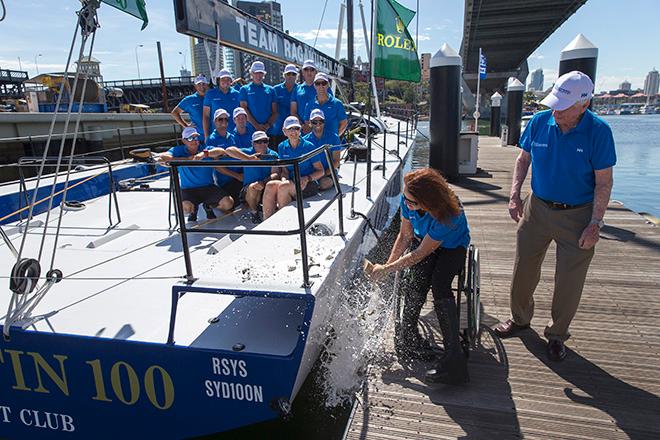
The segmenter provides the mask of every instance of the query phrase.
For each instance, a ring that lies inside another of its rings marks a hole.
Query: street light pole
[[[139,62],[138,53],[138,48],[143,47],[145,46],[141,44],[135,47],[135,54],[137,70],[138,75],[138,79],[141,80],[140,66]]]
[[[19,55],[18,59],[19,67],[19,71],[20,71],[24,70],[22,69],[22,65],[21,60]]]
[[[37,75],[39,75],[38,58],[38,57],[42,57],[42,54],[38,54],[36,55],[35,56],[35,63]]]
[[[183,55],[183,59],[182,70],[186,69],[186,53],[181,51],[177,52],[181,55]]]

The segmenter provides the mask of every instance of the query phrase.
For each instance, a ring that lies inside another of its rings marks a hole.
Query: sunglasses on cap
[[[267,138],[263,138],[254,141],[254,144],[267,144],[269,141],[269,139]]]
[[[200,141],[199,140],[198,136],[190,136],[183,139],[186,140],[190,142],[196,141]]]
[[[327,86],[328,84],[328,82],[323,81],[319,81],[314,83],[315,86]]]
[[[323,120],[313,120],[309,122],[313,125],[323,125],[325,121]]]

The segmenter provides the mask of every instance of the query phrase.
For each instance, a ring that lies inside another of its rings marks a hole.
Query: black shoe
[[[552,339],[548,341],[547,349],[547,353],[548,357],[551,361],[558,362],[563,361],[567,355],[565,346],[562,340]]]
[[[217,218],[215,212],[214,214],[213,208],[208,205],[204,204],[203,206],[206,214],[207,219],[215,219]]]
[[[197,221],[197,216],[198,210],[197,206],[194,211],[188,215],[188,219],[186,219],[190,222],[194,222]]]

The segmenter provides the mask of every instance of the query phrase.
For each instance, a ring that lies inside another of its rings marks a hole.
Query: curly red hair
[[[424,168],[409,172],[405,175],[404,180],[407,189],[424,211],[428,212],[437,220],[444,223],[448,221],[453,217],[461,213],[461,209],[459,200],[442,175],[436,170],[429,168]]]

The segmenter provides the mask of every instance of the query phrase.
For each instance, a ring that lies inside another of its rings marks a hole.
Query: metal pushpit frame
[[[186,277],[191,282],[194,278],[187,236],[188,233],[267,235],[279,236],[300,234],[303,271],[303,288],[310,288],[308,255],[306,239],[306,231],[331,205],[334,201],[338,200],[338,217],[339,235],[344,236],[343,217],[343,195],[334,166],[330,168],[334,187],[336,192],[333,197],[326,202],[312,218],[306,221],[304,215],[302,190],[300,186],[300,163],[324,153],[329,164],[333,163],[329,150],[330,145],[324,145],[306,154],[295,158],[279,160],[234,160],[230,161],[220,160],[174,160],[170,162],[175,199],[175,204],[180,230],[186,268]],[[297,215],[299,224],[298,228],[291,230],[245,230],[202,228],[187,229],[182,202],[178,167],[279,167],[293,165],[295,179]]]

